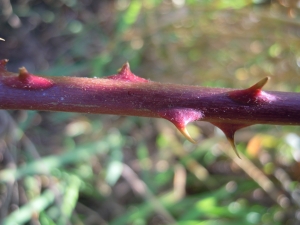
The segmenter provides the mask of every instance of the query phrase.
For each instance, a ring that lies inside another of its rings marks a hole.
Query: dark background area
[[[237,147],[242,159],[236,157],[221,131],[208,123],[196,122],[188,125],[188,130],[199,144],[193,145],[183,138],[171,123],[160,119],[139,118],[108,115],[90,115],[70,113],[26,111],[0,111],[0,217],[3,224],[135,224],[178,224],[182,225],[207,224],[299,224],[300,216],[300,140],[298,127],[256,125],[239,131],[236,136]],[[7,41],[0,43],[0,59],[9,59],[8,70],[15,72],[24,65],[31,73],[55,76],[70,76],[101,77],[114,74],[127,60],[135,74],[154,81],[215,87],[246,88],[268,75],[273,79],[266,85],[265,90],[300,92],[300,5],[299,1],[277,0],[270,1],[226,0],[207,1],[187,0],[150,0],[146,1],[110,0],[70,0],[18,1],[0,0],[0,36]]]

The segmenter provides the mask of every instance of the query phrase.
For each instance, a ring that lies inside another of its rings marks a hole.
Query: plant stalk
[[[240,90],[224,88],[214,88],[173,84],[164,84],[146,80],[135,75],[131,72],[128,63],[124,64],[118,74],[103,79],[97,78],[53,77],[43,77],[31,74],[24,68],[21,68],[19,74],[12,73],[5,70],[6,60],[1,60],[0,65],[0,99],[0,109],[57,111],[70,112],[104,114],[164,118],[170,121],[187,137],[185,126],[188,122],[198,120],[211,122],[219,127],[225,132],[226,136],[233,140],[233,134],[238,129],[255,124],[300,125],[300,94],[287,92],[265,92],[260,89],[269,81],[267,77],[246,90]]]

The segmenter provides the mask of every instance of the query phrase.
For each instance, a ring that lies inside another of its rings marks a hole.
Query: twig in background
[[[177,224],[175,218],[169,213],[158,199],[152,193],[147,186],[129,166],[125,164],[123,164],[122,163],[123,167],[122,175],[124,178],[128,183],[134,192],[135,192],[146,200],[149,201],[154,210],[165,218],[168,224],[172,224],[176,225]]]
[[[246,157],[241,153],[241,158],[244,160],[240,160],[231,152],[226,151],[226,149],[222,147],[221,149],[243,170],[254,181],[275,201],[279,205],[283,208],[285,208],[289,206],[289,198],[283,194],[269,178],[253,163]]]

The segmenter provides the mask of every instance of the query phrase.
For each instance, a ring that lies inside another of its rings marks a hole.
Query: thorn
[[[224,133],[226,137],[233,149],[236,154],[240,159],[241,157],[239,155],[235,145],[234,136],[236,131],[242,128],[249,126],[250,125],[243,124],[239,124],[221,123],[211,123],[221,129]]]
[[[236,90],[230,91],[228,92],[228,96],[233,100],[238,103],[246,105],[259,105],[269,103],[277,99],[276,98],[276,97],[271,94],[262,91],[262,89],[270,79],[270,77],[265,77],[265,78],[261,80],[249,88],[241,90]]]
[[[6,59],[2,59],[4,60],[0,60],[0,66],[5,66],[8,62],[10,60]]]
[[[19,78],[26,78],[28,74],[28,72],[26,68],[25,67],[21,67],[20,69],[19,67]]]
[[[249,88],[249,89],[256,90],[261,90],[271,78],[269,77],[270,76],[266,77],[261,80]]]
[[[128,61],[127,62],[123,64],[121,68],[117,70],[119,71],[116,72],[120,73],[126,71],[128,71],[129,70],[130,72],[130,65]]]
[[[131,72],[129,63],[127,62],[125,63],[124,63],[122,67],[119,69],[117,74],[113,75],[107,77],[107,79],[118,80],[120,80],[128,82],[149,82],[149,81],[143,78],[137,76]]]
[[[196,144],[196,141],[192,139],[186,128],[187,127],[182,127],[184,128],[178,128],[178,129],[191,143]]]
[[[200,111],[188,108],[175,108],[171,109],[165,109],[159,110],[156,112],[160,117],[168,120],[173,123],[180,132],[191,142],[195,144],[197,142],[193,140],[188,132],[186,128],[186,125],[190,122],[198,120],[199,120],[204,117],[203,116],[202,112]]]
[[[0,71],[3,72],[7,71],[6,68],[6,64],[8,63],[8,59],[2,59],[4,60],[0,60]]]
[[[1,38],[0,37],[0,41],[5,41],[5,39]]]
[[[241,158],[236,148],[236,147],[234,139],[234,133],[230,136],[229,137],[226,133],[225,136],[226,134],[227,139],[232,147],[234,151],[238,157],[238,158],[242,159]]]

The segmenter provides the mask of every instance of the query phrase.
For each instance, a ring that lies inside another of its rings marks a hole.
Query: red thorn
[[[127,74],[131,73],[130,66],[129,62],[127,60],[127,62],[123,64],[121,68],[118,70],[118,74]]]
[[[24,67],[23,67],[19,69],[19,75],[17,76],[10,76],[3,80],[3,83],[8,86],[14,88],[24,89],[33,90],[43,90],[52,87],[54,83],[53,82],[52,80],[47,78],[34,75],[28,72],[26,68]]]
[[[213,124],[222,130],[237,156],[240,158],[240,157],[236,148],[234,138],[235,132],[240,129],[246,127],[250,125],[241,124],[237,124],[223,123],[211,123]]]
[[[233,100],[239,103],[247,105],[260,105],[265,103],[269,103],[277,99],[276,98],[276,97],[261,90],[266,84],[270,79],[270,77],[266,77],[255,84],[249,88],[244,90],[236,90],[228,92],[229,97]]]
[[[203,118],[203,116],[201,112],[193,109],[185,108],[179,108],[175,109],[166,109],[160,110],[158,111],[158,115],[163,118],[168,120],[174,124],[177,128],[190,142],[195,143],[197,143],[191,137],[188,132],[186,128],[186,125],[190,122]]]
[[[131,82],[149,82],[149,81],[143,78],[137,76],[131,72],[129,63],[127,62],[121,67],[122,68],[118,70],[118,74],[110,76],[107,77],[107,79],[117,80],[121,80]]]
[[[9,60],[7,59],[4,59],[0,60],[0,70],[6,70],[6,64],[7,64]]]

